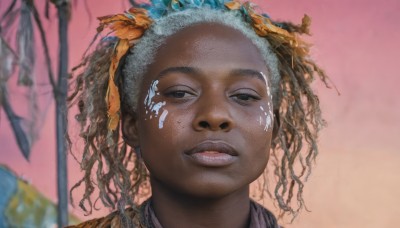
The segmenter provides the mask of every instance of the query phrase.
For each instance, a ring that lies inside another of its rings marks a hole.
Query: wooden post
[[[67,151],[66,138],[65,138],[67,131],[67,102],[68,80],[68,35],[69,9],[69,4],[68,0],[60,0],[55,3],[58,11],[59,27],[59,60],[57,90],[55,91],[56,109],[56,115],[57,159],[57,182],[58,204],[58,227],[61,228],[68,225],[68,206],[67,161]]]

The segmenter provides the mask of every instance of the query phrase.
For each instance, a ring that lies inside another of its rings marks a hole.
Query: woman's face
[[[143,159],[151,174],[151,181],[180,193],[198,197],[216,197],[223,196],[241,189],[247,189],[249,184],[263,172],[268,160],[273,126],[272,105],[267,79],[268,71],[259,52],[249,39],[234,29],[221,25],[209,23],[202,23],[184,29],[168,38],[156,55],[144,78],[139,100],[137,118],[135,124],[130,123],[130,127],[135,128]]]

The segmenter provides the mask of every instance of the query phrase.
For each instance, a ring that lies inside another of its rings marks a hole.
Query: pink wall
[[[319,82],[315,86],[320,96],[325,117],[329,124],[320,137],[321,149],[313,175],[306,186],[305,195],[308,207],[312,212],[303,212],[293,224],[284,227],[353,227],[396,227],[400,222],[400,215],[398,191],[400,184],[400,106],[398,87],[400,81],[398,72],[400,43],[400,0],[384,0],[380,1],[360,0],[347,1],[343,0],[330,1],[324,0],[269,0],[257,2],[274,18],[300,21],[303,14],[307,13],[313,20],[312,32],[314,36],[308,39],[314,43],[313,54],[331,77],[340,91],[342,96],[337,96],[336,91],[324,89]],[[34,146],[30,164],[24,160],[18,150],[3,112],[0,124],[0,163],[5,163],[29,180],[50,198],[56,199],[56,187],[53,103],[47,115],[39,140]],[[127,7],[117,1],[96,0],[88,2],[93,16],[91,25],[81,2],[75,9],[70,26],[71,58],[71,66],[79,62],[80,56],[94,34],[96,23],[94,17],[119,12]],[[72,185],[80,176],[79,168],[70,157],[69,162],[69,178]],[[46,28],[51,36],[53,55],[57,54],[55,30],[57,23],[46,24]],[[0,3],[0,11],[6,4]],[[71,123],[72,128],[77,127]],[[53,10],[52,15],[57,15]]]

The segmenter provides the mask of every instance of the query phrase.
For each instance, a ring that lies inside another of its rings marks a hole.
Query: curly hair
[[[117,79],[121,93],[122,113],[135,109],[141,84],[141,80],[159,47],[168,36],[195,23],[207,22],[220,23],[240,31],[255,44],[260,51],[270,72],[275,120],[278,126],[277,137],[273,140],[271,150],[273,171],[276,181],[273,194],[283,214],[287,212],[295,216],[305,205],[303,197],[304,184],[311,172],[314,158],[318,155],[317,137],[318,133],[325,123],[322,117],[318,98],[309,85],[317,76],[329,87],[325,73],[309,56],[309,45],[303,42],[296,45],[283,41],[279,35],[272,33],[265,37],[260,37],[252,30],[250,25],[241,14],[207,9],[197,9],[174,14],[158,19],[126,56],[125,60],[120,62]],[[80,164],[85,176],[71,188],[71,201],[73,190],[84,184],[85,192],[78,205],[89,215],[94,207],[91,196],[96,195],[106,207],[123,211],[127,205],[134,207],[142,200],[150,196],[149,174],[141,160],[135,152],[135,148],[131,148],[125,143],[119,128],[115,131],[108,131],[107,105],[104,98],[107,91],[110,61],[116,41],[107,37],[100,42],[92,53],[84,58],[82,64],[73,69],[76,85],[69,98],[72,106],[77,104],[79,111],[75,118],[80,125],[80,136],[85,143]],[[311,21],[306,16],[301,25],[283,22],[274,24],[297,36],[309,33],[308,27]],[[266,183],[268,173],[266,168],[262,179],[262,193],[272,194]],[[292,198],[296,194],[297,204],[292,203]],[[95,194],[95,184],[99,192]]]

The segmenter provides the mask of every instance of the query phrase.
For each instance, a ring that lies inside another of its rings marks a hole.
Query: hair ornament
[[[225,3],[226,7],[231,10],[239,10],[242,12],[252,25],[254,30],[259,36],[264,37],[271,33],[276,34],[282,37],[282,39],[289,43],[293,45],[297,45],[297,40],[295,35],[280,27],[273,24],[267,14],[259,14],[255,12],[255,4],[250,2],[241,3],[238,1],[232,1]],[[302,22],[302,26],[306,26],[308,28],[311,22],[310,16],[304,15]]]
[[[115,83],[115,74],[121,59],[134,44],[143,34],[145,30],[149,27],[152,21],[149,17],[145,9],[137,8],[131,8],[126,13],[108,16],[99,17],[100,23],[99,27],[97,29],[98,33],[102,32],[105,28],[109,28],[111,32],[119,39],[115,45],[109,70],[109,78],[106,96],[106,101],[108,109],[107,114],[109,119],[108,128],[110,130],[116,130],[120,119],[120,95],[117,87]]]

